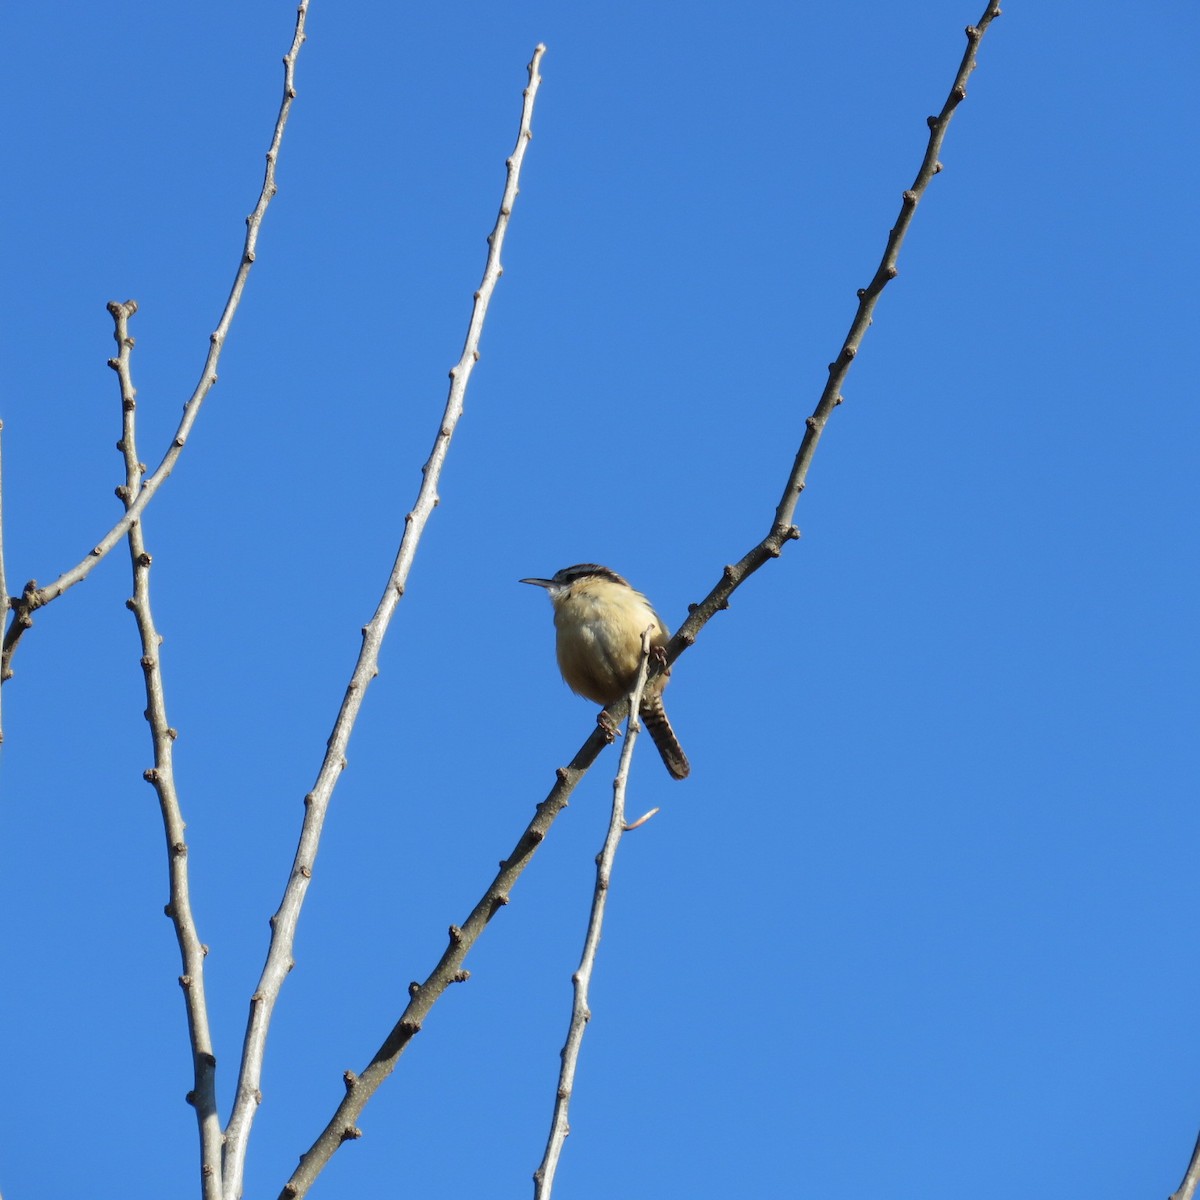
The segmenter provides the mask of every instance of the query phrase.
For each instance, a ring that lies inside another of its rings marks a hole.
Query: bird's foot
[[[613,720],[606,710],[601,710],[597,717],[597,724],[604,734],[607,741],[611,744],[620,733],[619,727]]]

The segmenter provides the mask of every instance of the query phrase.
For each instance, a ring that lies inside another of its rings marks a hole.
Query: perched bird
[[[634,683],[641,659],[643,631],[650,628],[652,647],[664,647],[671,635],[646,598],[613,570],[592,562],[565,567],[550,578],[527,578],[519,581],[546,588],[554,610],[557,659],[563,679],[574,692],[604,706],[627,696]],[[670,674],[666,670],[647,683],[639,711],[669,773],[676,779],[686,778],[691,768],[665,713],[661,694]]]

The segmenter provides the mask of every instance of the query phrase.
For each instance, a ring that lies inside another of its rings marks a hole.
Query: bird
[[[665,647],[672,636],[647,599],[614,570],[596,563],[582,563],[562,568],[550,578],[523,578],[519,582],[542,587],[547,591],[554,610],[557,662],[564,680],[574,693],[607,707],[631,692],[641,661],[643,632],[651,629],[651,647]],[[664,671],[647,682],[639,710],[670,776],[678,780],[688,777],[691,767],[666,715],[661,696],[670,672]]]

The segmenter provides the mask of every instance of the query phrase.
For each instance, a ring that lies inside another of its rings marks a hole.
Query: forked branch
[[[5,634],[0,659],[0,685],[12,675],[11,661],[19,640],[32,624],[32,614],[86,578],[100,561],[125,537],[176,465],[207,395],[217,381],[217,366],[255,258],[259,232],[269,203],[276,193],[276,165],[286,123],[296,94],[294,73],[298,55],[305,38],[305,23],[309,0],[300,0],[292,45],[283,60],[285,77],[282,101],[267,154],[264,180],[256,206],[246,220],[247,229],[242,254],[228,299],[215,330],[210,334],[209,347],[198,384],[185,405],[175,436],[155,471],[144,478],[136,496],[122,517],[79,563],[42,588],[34,580],[26,584],[21,596],[7,600],[16,613]]]

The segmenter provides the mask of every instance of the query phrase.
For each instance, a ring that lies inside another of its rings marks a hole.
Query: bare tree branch
[[[154,472],[144,479],[136,497],[123,516],[78,564],[41,589],[32,580],[25,586],[22,596],[10,602],[17,613],[4,638],[0,667],[0,684],[12,675],[11,660],[22,634],[32,625],[32,614],[84,579],[127,533],[176,466],[206,396],[216,383],[219,359],[256,255],[257,239],[268,205],[276,193],[276,163],[290,109],[296,94],[294,79],[295,65],[303,42],[308,0],[300,0],[292,45],[283,60],[285,75],[283,97],[266,159],[264,182],[255,208],[246,219],[247,230],[241,258],[230,293],[216,329],[211,334],[209,348],[198,384],[184,407],[182,417],[171,444]]]
[[[525,89],[516,148],[506,162],[507,178],[496,223],[488,239],[489,251],[482,281],[474,297],[474,305],[460,361],[450,371],[451,383],[446,405],[413,510],[406,517],[406,526],[392,571],[373,617],[363,630],[363,643],[312,791],[305,797],[306,811],[292,870],[280,905],[271,921],[272,936],[264,969],[251,1003],[234,1108],[226,1132],[225,1195],[230,1200],[240,1198],[248,1136],[261,1095],[259,1089],[268,1027],[282,984],[292,966],[295,930],[311,878],[324,821],[334,788],[346,764],[346,749],[368,686],[378,672],[378,656],[382,641],[403,593],[420,538],[438,500],[437,487],[453,433],[462,414],[467,385],[479,356],[479,343],[488,306],[502,271],[500,256],[518,188],[521,167],[532,132],[532,111],[541,79],[538,69],[546,47],[538,44],[528,66],[529,83]],[[311,1150],[289,1185],[291,1195],[303,1193],[336,1147],[335,1143],[323,1157]]]
[[[1178,1189],[1167,1200],[1192,1200],[1200,1183],[1200,1136],[1198,1136],[1189,1165]]]
[[[616,851],[625,829],[625,796],[634,745],[641,727],[638,718],[639,707],[648,672],[651,629],[643,633],[641,662],[636,680],[628,698],[629,712],[626,734],[613,787],[613,801],[609,826],[603,846],[596,860],[596,882],[580,966],[572,978],[574,994],[568,1033],[561,1055],[561,1064],[550,1133],[542,1161],[533,1176],[535,1200],[549,1200],[564,1142],[569,1132],[568,1113],[575,1074],[585,1029],[592,1016],[589,1004],[589,989],[599,943]]]
[[[511,890],[567,802],[573,789],[611,739],[599,723],[566,767],[557,768],[555,783],[464,924],[450,926],[448,947],[424,983],[410,983],[410,1001],[363,1073],[345,1073],[346,1096],[281,1193],[280,1200],[303,1195],[339,1146],[362,1135],[356,1123],[372,1094],[390,1073],[438,999],[451,984],[469,978],[463,965],[469,952],[497,911],[509,902]],[[736,564],[725,568],[721,580],[700,605],[692,605],[690,614],[667,648],[667,665],[689,646],[714,613],[728,606],[728,597],[747,578],[799,534],[790,522],[822,428],[840,397],[840,388],[884,285],[893,276],[900,246],[921,194],[940,166],[936,159],[952,113],[965,96],[965,80],[975,66],[974,52],[992,19],[1000,13],[997,0],[991,0],[978,26],[967,27],[968,46],[946,103],[939,117],[929,119],[930,141],[914,187],[905,193],[900,218],[889,236],[883,260],[870,286],[860,294],[860,308],[813,415],[806,421],[806,431],[769,535]],[[605,710],[614,725],[628,714],[628,700],[621,700]],[[663,668],[656,664],[650,676]]]
[[[835,360],[829,364],[829,377],[812,415],[806,419],[806,429],[768,535],[737,563],[724,568],[722,577],[700,604],[692,607],[688,618],[677,631],[667,650],[668,665],[693,643],[699,631],[715,613],[724,609],[736,588],[770,559],[778,557],[785,543],[799,536],[792,520],[817,445],[833,409],[842,402],[841,387],[858,352],[883,289],[898,273],[897,263],[902,243],[929,182],[943,168],[938,157],[955,110],[966,96],[966,81],[976,65],[975,53],[991,21],[1000,14],[999,0],[990,0],[978,24],[966,27],[967,47],[948,96],[939,115],[927,118],[930,133],[925,154],[912,186],[903,193],[900,214],[889,234],[883,256],[871,282],[858,292],[859,303],[849,331]]]
[[[177,732],[168,722],[160,653],[163,638],[156,630],[151,610],[149,580],[151,557],[145,546],[141,520],[131,523],[127,534],[133,573],[133,596],[127,603],[136,619],[140,640],[147,705],[145,713],[152,735],[154,766],[144,773],[158,797],[166,841],[171,895],[165,911],[172,920],[180,950],[183,972],[179,981],[184,994],[193,1062],[193,1088],[186,1098],[195,1107],[200,1137],[202,1194],[205,1200],[221,1200],[220,1179],[222,1141],[215,1086],[215,1059],[207,1015],[203,970],[207,947],[201,943],[191,911],[185,826],[173,775],[173,750]],[[124,456],[126,480],[116,491],[128,510],[133,508],[141,489],[144,465],[138,461],[136,442],[136,392],[131,378],[130,357],[134,341],[128,331],[128,320],[138,311],[135,301],[107,305],[114,320],[118,355],[109,361],[120,381],[123,418],[122,438],[118,445]]]
[[[2,446],[0,446],[0,645],[7,632],[10,611],[5,568],[4,543],[2,466]],[[0,744],[3,744],[3,724],[0,718]],[[0,437],[3,430],[3,421],[0,419]],[[6,669],[0,666],[0,674]]]
[[[556,770],[556,783],[547,798],[536,807],[535,816],[523,832],[510,856],[501,862],[499,871],[462,926],[450,925],[448,947],[424,983],[409,984],[410,1002],[361,1075],[345,1072],[346,1095],[320,1136],[310,1149],[279,1196],[283,1200],[302,1195],[341,1143],[361,1136],[356,1123],[374,1091],[393,1070],[415,1034],[419,1032],[431,1008],[452,983],[464,982],[470,975],[462,966],[468,953],[494,915],[509,902],[510,891],[548,832],[555,818],[567,804],[569,795],[610,738],[598,730],[567,767]]]

